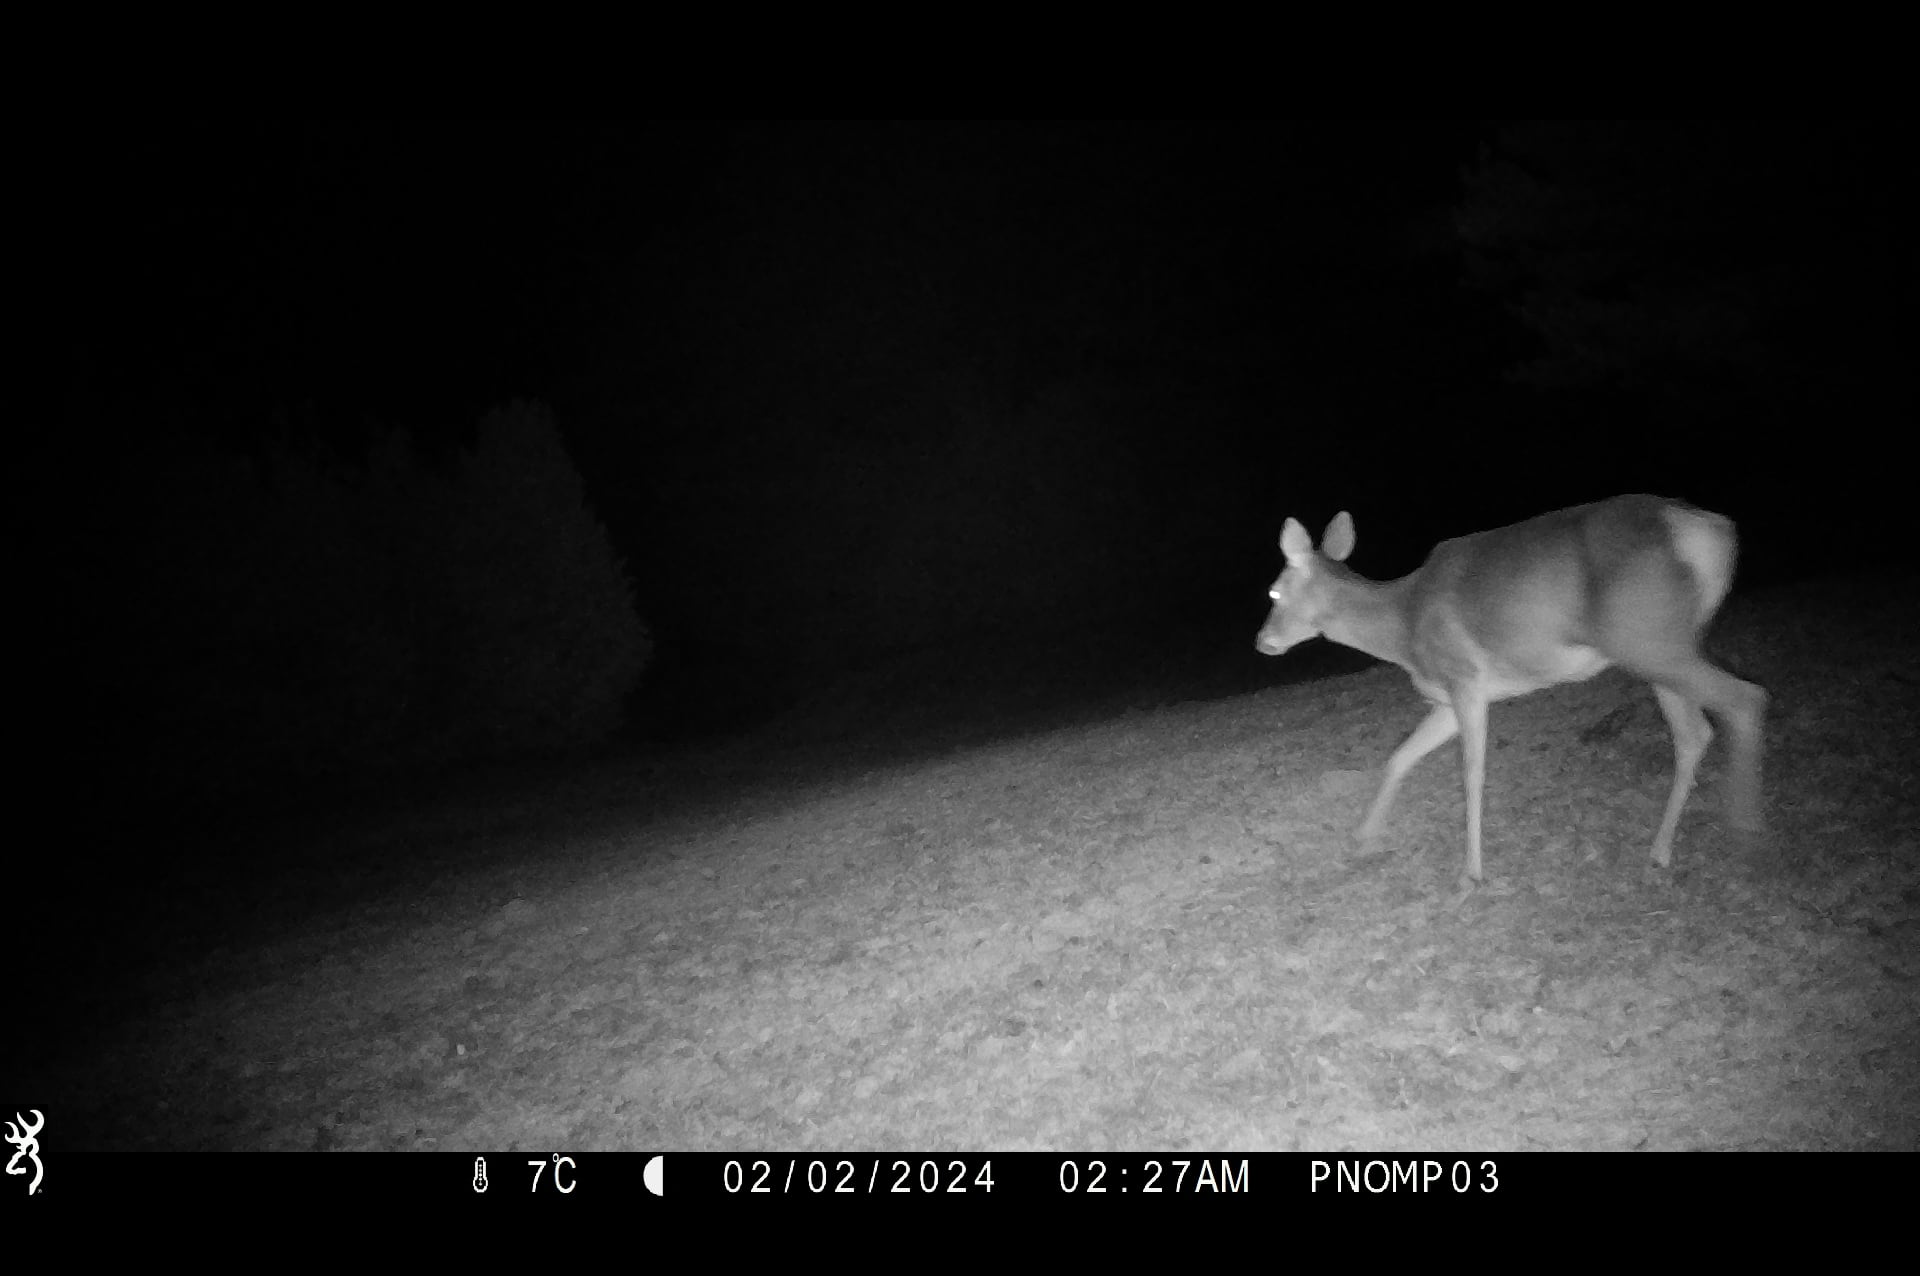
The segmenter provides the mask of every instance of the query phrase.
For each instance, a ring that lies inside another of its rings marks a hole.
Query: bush
[[[98,636],[133,713],[122,725],[148,747],[136,766],[160,790],[188,799],[511,756],[591,743],[619,726],[622,703],[651,656],[649,632],[635,613],[631,587],[545,407],[521,402],[487,415],[472,446],[438,467],[421,461],[403,432],[381,434],[365,458],[349,463],[316,445],[279,444],[258,461],[208,452],[147,461],[130,479],[131,497],[109,512],[108,546],[118,558],[101,577],[109,625]]]

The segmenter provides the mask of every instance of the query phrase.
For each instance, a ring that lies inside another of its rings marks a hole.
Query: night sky
[[[675,722],[738,725],[844,673],[902,653],[945,652],[988,685],[1010,650],[1085,646],[1117,633],[1168,653],[1155,675],[1178,690],[1183,660],[1257,681],[1282,675],[1251,652],[1283,518],[1355,513],[1361,570],[1379,578],[1410,570],[1435,540],[1620,491],[1687,498],[1739,520],[1747,585],[1912,553],[1898,510],[1913,410],[1901,376],[1914,279],[1904,124],[1520,125],[1473,122],[1344,124],[125,124],[47,141],[36,211],[45,216],[58,498],[105,551],[139,531],[116,505],[115,464],[189,448],[248,457],[291,430],[348,458],[401,426],[428,452],[464,446],[487,408],[525,398],[550,405],[657,645],[635,714],[671,704]]]

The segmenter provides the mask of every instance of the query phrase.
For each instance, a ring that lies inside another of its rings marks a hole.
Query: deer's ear
[[[1304,526],[1296,519],[1290,517],[1286,520],[1279,540],[1280,547],[1289,563],[1297,565],[1311,555],[1313,548],[1311,540]]]
[[[1355,545],[1355,533],[1350,513],[1341,510],[1330,523],[1322,539],[1321,552],[1324,557],[1334,562],[1343,562],[1351,553]]]

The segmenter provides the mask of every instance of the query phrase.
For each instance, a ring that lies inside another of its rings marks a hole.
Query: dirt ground
[[[1712,645],[1731,667],[1768,688],[1768,841],[1740,848],[1720,823],[1716,745],[1665,872],[1646,863],[1671,771],[1670,737],[1650,693],[1618,673],[1496,706],[1491,717],[1485,885],[1463,892],[1464,802],[1452,745],[1413,772],[1379,842],[1362,851],[1349,841],[1387,755],[1423,712],[1403,674],[1393,668],[1209,699],[1158,701],[938,745],[911,739],[912,714],[849,694],[742,743],[648,763],[628,759],[243,848],[270,871],[224,889],[233,925],[212,952],[155,940],[153,969],[122,974],[107,1025],[72,1043],[44,1084],[45,1145],[137,1149],[734,1150],[1138,1150],[1914,1149],[1920,1146],[1920,614],[1912,582],[1854,581],[1787,587],[1733,600]],[[209,898],[185,887],[152,901],[155,934]]]

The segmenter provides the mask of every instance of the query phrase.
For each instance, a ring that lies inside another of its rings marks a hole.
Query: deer
[[[1615,665],[1649,683],[1672,732],[1675,760],[1672,788],[1650,852],[1653,865],[1668,868],[1677,826],[1714,731],[1706,713],[1720,719],[1729,734],[1728,822],[1742,839],[1763,831],[1761,760],[1766,691],[1711,663],[1700,651],[1701,637],[1730,590],[1738,549],[1733,520],[1680,501],[1648,495],[1625,495],[1538,515],[1518,523],[1439,542],[1417,570],[1395,581],[1370,581],[1343,565],[1356,546],[1352,517],[1343,510],[1329,524],[1317,549],[1299,520],[1287,518],[1279,542],[1286,564],[1269,591],[1272,608],[1255,641],[1258,652],[1278,656],[1317,635],[1401,666],[1433,708],[1388,759],[1380,786],[1355,836],[1363,843],[1376,839],[1403,778],[1421,759],[1459,735],[1466,796],[1466,880],[1482,880],[1482,808],[1489,704],[1549,687],[1583,681]]]

